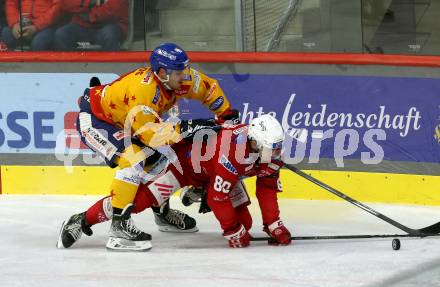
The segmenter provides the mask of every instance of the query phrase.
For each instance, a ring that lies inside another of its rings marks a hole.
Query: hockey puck
[[[396,238],[392,240],[392,246],[393,250],[399,250],[401,245],[400,240]]]

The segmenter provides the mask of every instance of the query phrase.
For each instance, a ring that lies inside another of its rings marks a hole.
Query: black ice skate
[[[155,218],[155,222],[157,225],[159,230],[165,232],[171,232],[186,233],[197,232],[198,228],[196,225],[196,220],[188,215],[178,210],[170,209],[168,200],[161,206],[160,211],[155,208],[153,209]]]
[[[83,232],[88,236],[92,236],[93,232],[88,224],[87,225],[85,213],[84,211],[83,213],[72,215],[69,219],[64,221],[61,228],[58,238],[57,247],[60,248],[68,248],[81,238]]]
[[[113,216],[109,234],[109,239],[106,246],[108,250],[117,251],[146,251],[152,249],[151,239],[151,235],[144,232],[138,229],[131,218],[131,213],[133,206],[132,204],[128,204],[124,209],[121,214],[113,214]]]

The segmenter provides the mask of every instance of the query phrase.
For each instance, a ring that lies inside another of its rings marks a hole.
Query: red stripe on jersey
[[[155,183],[153,184],[159,187],[170,188],[174,187],[171,185],[162,184],[158,183]]]

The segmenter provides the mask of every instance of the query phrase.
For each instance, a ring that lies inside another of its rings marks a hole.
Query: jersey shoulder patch
[[[201,76],[200,77],[199,72],[193,69],[191,69],[191,70],[193,74],[193,82],[194,80],[193,87],[193,93],[196,94],[198,93],[200,84]]]
[[[146,74],[144,78],[143,78],[141,83],[144,84],[150,84],[152,82],[154,73],[152,73],[154,72],[150,69]]]
[[[159,100],[160,96],[160,87],[157,85],[155,94],[152,100],[153,105],[154,104],[157,104]]]
[[[237,170],[234,166],[228,159],[225,155],[222,155],[220,158],[219,163],[228,171],[235,175],[238,175],[238,171]]]
[[[217,110],[223,105],[224,101],[224,97],[222,96],[218,97],[209,107],[209,108],[211,111],[215,111]]]

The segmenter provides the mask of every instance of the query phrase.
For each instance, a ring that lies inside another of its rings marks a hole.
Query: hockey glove
[[[200,204],[199,210],[198,212],[202,214],[208,213],[212,211],[208,204],[207,203],[207,193],[205,192],[201,199]]]
[[[271,224],[267,225],[264,225],[263,231],[267,233],[271,238],[273,240],[269,240],[269,244],[272,245],[289,245],[291,242],[291,235],[288,229],[286,228],[281,220],[277,220]]]
[[[191,120],[182,120],[180,124],[180,133],[183,134],[188,135],[193,134],[202,129],[214,129],[217,125],[214,119],[193,119]]]
[[[198,188],[193,186],[188,186],[183,188],[180,195],[181,201],[184,206],[189,206],[193,204],[194,203],[201,202],[202,196],[203,198],[204,191],[202,188]]]
[[[240,123],[239,116],[239,111],[235,109],[230,109],[226,111],[216,120],[216,122],[219,126],[220,125],[224,124],[225,122],[228,124],[236,125]]]
[[[232,230],[223,232],[223,236],[228,240],[230,248],[240,248],[249,246],[250,242],[250,236],[248,232],[241,223],[238,227]]]

